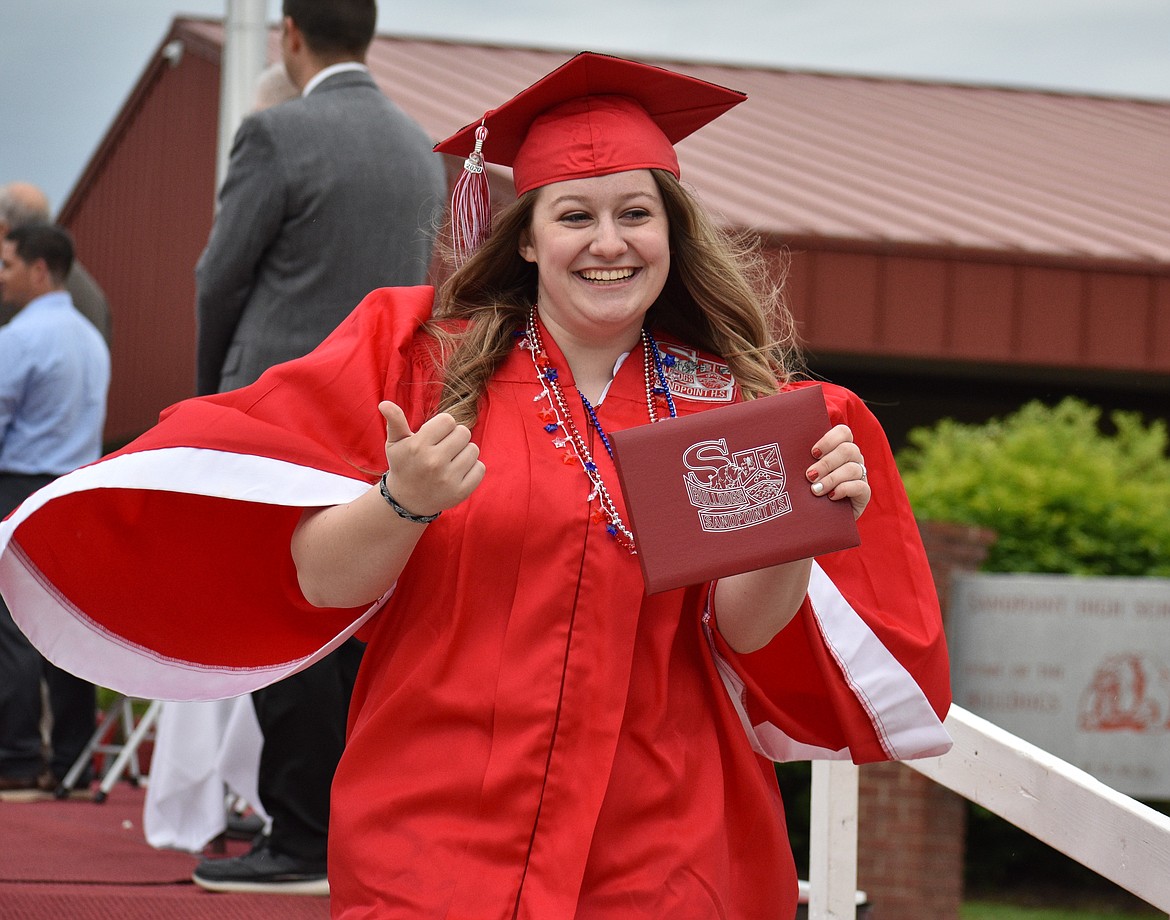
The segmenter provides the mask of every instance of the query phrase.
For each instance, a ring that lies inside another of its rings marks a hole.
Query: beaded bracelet
[[[429,524],[439,517],[440,511],[430,515],[415,515],[399,505],[389,492],[386,483],[387,471],[380,479],[380,491],[382,496],[398,516],[416,523],[425,524]]]

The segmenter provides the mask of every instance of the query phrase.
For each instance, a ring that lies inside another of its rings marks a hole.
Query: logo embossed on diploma
[[[785,489],[786,476],[779,446],[773,443],[731,453],[724,438],[696,442],[684,451],[682,460],[687,470],[683,477],[690,503],[696,509],[702,529],[708,532],[736,531],[769,521],[792,512],[791,498]]]

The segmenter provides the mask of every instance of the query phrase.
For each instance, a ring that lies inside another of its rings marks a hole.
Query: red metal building
[[[1128,407],[1165,417],[1170,393],[1170,102],[1151,101],[667,61],[668,66],[747,92],[750,100],[678,146],[684,178],[729,226],[760,232],[778,266],[787,262],[789,294],[814,372],[850,386],[870,400],[897,443],[907,427],[947,415],[974,420],[1011,410],[1029,397],[1077,394],[1111,407]],[[193,392],[194,266],[212,223],[219,69],[224,30],[219,22],[177,19],[62,208],[61,221],[75,233],[82,258],[110,296],[115,322],[114,368],[107,438],[117,444],[149,426],[163,407]],[[437,141],[569,58],[569,53],[379,36],[368,60],[382,89],[420,122]],[[500,196],[509,195],[506,170],[492,177]]]

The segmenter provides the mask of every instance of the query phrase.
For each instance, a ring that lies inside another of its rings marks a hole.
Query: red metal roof
[[[1170,101],[1166,102],[673,61],[657,63],[748,93],[749,100],[678,146],[684,179],[729,223],[779,237],[1039,254],[1077,260],[1170,263]],[[367,60],[381,87],[439,141],[569,58],[566,52],[381,36],[374,42]],[[190,23],[214,41],[223,40],[219,23]]]
[[[822,75],[701,68],[697,76],[736,78],[753,100],[712,127],[712,142],[721,141],[722,157],[703,160],[711,190],[734,205],[734,220],[781,234],[862,239],[1141,261],[1170,261],[1170,106],[1124,100]],[[759,188],[736,178],[758,176]]]

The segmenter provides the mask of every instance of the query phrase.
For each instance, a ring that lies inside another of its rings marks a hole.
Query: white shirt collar
[[[368,72],[367,66],[359,62],[351,61],[327,66],[312,77],[306,84],[302,92],[302,96],[306,96],[324,80],[335,74],[348,71],[357,71]]]
[[[615,364],[611,378],[605,386],[596,405],[598,406],[602,405],[615,378],[619,370],[631,353],[632,352],[626,352],[619,356]]]

